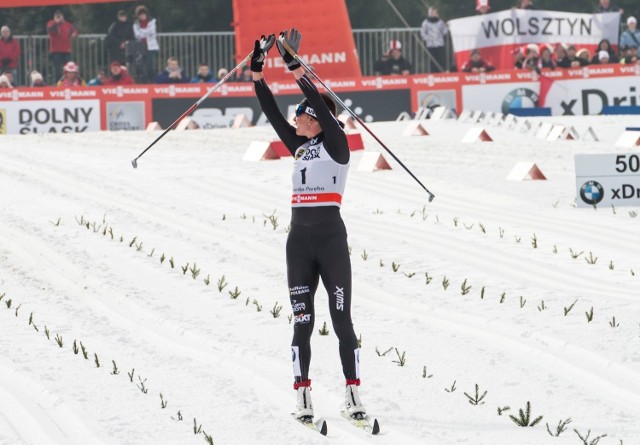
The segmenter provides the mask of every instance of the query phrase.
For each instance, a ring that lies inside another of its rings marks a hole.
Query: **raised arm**
[[[274,97],[263,76],[262,69],[266,55],[269,49],[273,44],[275,36],[271,35],[268,39],[262,36],[261,40],[256,40],[250,66],[251,67],[254,84],[254,89],[262,110],[267,117],[270,123],[278,135],[292,155],[295,153],[296,149],[306,142],[306,137],[296,135],[296,128],[290,124],[280,111]]]

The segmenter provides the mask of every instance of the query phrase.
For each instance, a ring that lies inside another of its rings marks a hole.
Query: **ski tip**
[[[374,419],[373,427],[372,432],[373,435],[377,435],[380,431],[380,429],[379,424],[377,419]]]
[[[326,437],[328,430],[326,421],[323,420],[319,428],[319,433]]]

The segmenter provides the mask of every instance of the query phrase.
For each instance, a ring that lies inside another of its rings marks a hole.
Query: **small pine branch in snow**
[[[538,240],[535,233],[534,233],[531,240],[531,244],[534,249],[537,249],[538,247]]]
[[[292,320],[292,314],[290,314],[287,316],[289,324],[291,324]]]
[[[423,366],[423,370],[422,377],[426,379],[432,378],[433,376],[433,374],[428,374],[427,369],[427,365]]]
[[[468,227],[465,223],[464,225],[467,230],[469,230],[473,229],[473,228],[475,225],[475,223],[473,223],[469,226]]]
[[[564,316],[567,316],[570,311],[572,310],[576,303],[577,303],[578,299],[576,299],[570,306],[566,307],[564,307]]]
[[[609,270],[614,270],[614,264],[612,260],[611,260],[608,267],[609,267]]]
[[[130,249],[132,247],[133,247],[136,242],[137,238],[138,237],[134,237],[129,244]]]
[[[630,272],[632,276],[635,276],[635,273],[633,269],[631,269]]]
[[[63,337],[58,334],[56,334],[55,340],[59,347],[62,348],[63,346]]]
[[[458,225],[459,219],[458,217],[454,217],[453,220],[454,226],[457,227]]]
[[[198,425],[196,418],[194,418],[194,423],[193,430],[195,435],[200,434],[202,430],[202,425]]]
[[[143,243],[141,242],[135,244],[136,250],[137,251],[139,252],[142,251],[143,247]]]
[[[415,274],[415,272],[409,272],[411,273],[404,272],[404,275],[408,278],[412,278]]]
[[[218,289],[221,294],[222,291],[228,284],[224,275],[222,277],[218,279],[217,284]]]
[[[101,367],[100,366],[100,363],[99,358],[97,354],[98,353],[94,353],[94,362],[97,368]]]
[[[587,435],[583,437],[577,429],[574,429],[574,431],[582,441],[584,445],[597,445],[602,438],[607,437],[607,433],[600,436],[598,436],[590,440],[589,439],[591,432],[589,429]]]
[[[413,218],[415,216],[416,212],[415,210],[410,214],[410,218]]]
[[[105,226],[102,233],[104,237],[105,236],[106,238],[107,231],[107,227]]]
[[[524,308],[524,307],[526,304],[527,300],[522,296],[520,296],[520,308]]]
[[[558,252],[557,246],[554,244],[552,251],[555,254],[559,253]]]
[[[326,321],[324,321],[323,324],[322,328],[319,330],[319,334],[323,336],[325,336],[329,335],[330,331],[328,330]]]
[[[443,278],[442,285],[445,291],[446,289],[447,291],[447,287],[448,289],[450,283],[448,278],[446,276]]]
[[[638,213],[635,211],[629,211],[629,215],[632,219],[633,218],[637,217]]]
[[[541,312],[547,309],[547,306],[546,308],[544,300],[541,300],[541,304],[539,305],[538,306],[538,310]]]
[[[112,360],[112,364],[113,368],[111,374],[114,375],[119,375],[120,371],[118,368],[116,363],[115,360]]]
[[[147,394],[148,392],[148,388],[146,387],[146,383],[147,379],[145,377],[144,381],[139,375],[138,378],[140,383],[136,385],[141,391],[142,393]]]
[[[78,355],[79,351],[79,347],[77,346],[77,342],[74,338],[73,346],[72,344],[72,349],[75,355]]]
[[[486,234],[486,230],[485,226],[481,223],[479,223],[479,227],[483,234]]]
[[[12,304],[12,300],[10,299],[6,300],[5,302],[7,309],[10,309]]]
[[[275,216],[276,211],[274,208],[274,212],[270,215],[267,215],[269,216],[263,214],[264,217],[271,223],[273,230],[276,230],[279,224],[278,221],[278,217]]]
[[[257,312],[261,312],[262,310],[262,305],[260,305],[258,301],[255,299],[254,298],[253,303],[256,307]]]
[[[502,239],[504,236],[505,232],[503,228],[501,227],[499,227],[499,237]]]
[[[205,285],[208,286],[210,285],[210,275],[208,274],[206,278],[204,280]]]
[[[274,319],[275,318],[279,318],[282,309],[282,305],[279,305],[277,301],[276,301],[273,308],[270,311],[270,312]]]
[[[15,316],[18,317],[18,312],[22,305],[21,303],[20,305],[16,307],[15,312]]]
[[[484,299],[485,292],[485,288],[484,285],[481,289],[480,295],[480,299]]]
[[[389,353],[389,352],[393,350],[393,346],[388,349],[383,353],[380,352],[377,346],[376,345],[375,352],[376,352],[378,356],[384,356]]]
[[[521,241],[521,237],[515,236],[515,239],[516,243],[520,243]]]
[[[396,264],[395,262],[392,262],[392,268],[393,272],[397,272],[399,270],[400,266],[400,264]]]
[[[189,269],[194,280],[198,277],[201,271],[201,269],[197,268],[197,266],[195,262],[194,263],[190,269]]]
[[[186,275],[186,273],[189,269],[189,265],[190,265],[188,261],[185,266],[181,266],[181,270],[183,271],[183,275]]]
[[[173,269],[174,267],[175,269],[175,262],[173,257],[172,256],[169,260],[170,267]]]
[[[548,423],[546,423],[546,427],[549,434],[553,437],[558,437],[567,429],[567,425],[571,423],[573,419],[569,418],[568,418],[564,420],[561,419],[559,422],[553,433]]]
[[[131,383],[133,382],[134,372],[135,374],[135,370],[134,368],[129,372],[127,373],[129,377]]]
[[[352,246],[348,246],[348,252],[350,257],[352,255],[352,251],[353,247]]]
[[[468,399],[469,403],[475,406],[484,404],[485,402],[483,400],[485,397],[487,393],[486,389],[482,395],[480,395],[479,385],[476,382],[475,387],[475,395],[473,396],[469,395],[468,393],[464,392],[464,394]]]
[[[397,365],[403,367],[406,363],[406,351],[403,351],[401,355],[397,348],[394,348],[398,358],[398,360],[393,360],[392,362],[399,364]]]
[[[598,259],[598,257],[594,257],[592,252],[590,250],[589,254],[589,258],[585,257],[585,261],[589,264],[591,265],[595,265]]]
[[[163,264],[166,258],[165,254],[163,252],[160,258],[160,263]]]
[[[171,418],[176,421],[182,421],[183,419],[183,417],[180,410],[177,413],[177,417],[175,418],[172,416]]]
[[[78,220],[77,216],[74,215],[74,217],[79,226],[84,226],[85,223],[83,215],[82,214],[80,220]]]
[[[124,243],[124,238],[125,237],[121,236],[119,241],[122,243],[123,241]]]
[[[472,287],[472,286],[467,284],[467,279],[465,278],[461,286],[461,295],[463,295],[463,296],[468,294]]]
[[[0,293],[0,302],[6,295],[6,293],[2,293],[1,295]]]
[[[110,238],[113,240],[114,238],[113,228],[111,226],[109,229]]]
[[[425,273],[425,283],[426,285],[430,284],[430,283],[433,279],[433,277],[428,274],[430,273],[426,272]]]
[[[357,339],[358,347],[358,348],[362,348],[362,334],[360,334]]]
[[[51,221],[49,221],[50,223],[56,227],[58,227],[59,226],[61,222],[61,218],[59,217],[57,221],[55,223]]]
[[[164,409],[167,407],[168,403],[168,401],[167,401],[163,398],[163,394],[161,393],[160,392],[161,408]]]
[[[512,415],[508,415],[514,423],[521,427],[533,427],[539,423],[543,418],[543,416],[539,416],[533,420],[531,420],[531,405],[529,401],[527,402],[525,410],[519,408],[519,416],[517,417]]]
[[[222,221],[225,221],[226,219],[226,214],[223,214],[222,217]]]
[[[50,340],[50,332],[46,325],[45,324],[44,331],[47,338],[48,339]]]
[[[153,257],[153,256],[155,252],[155,248],[152,248],[151,252],[148,255],[148,257]]]
[[[501,293],[500,304],[504,303],[504,302],[506,299],[506,292]]]
[[[29,319],[28,325],[32,325],[33,323],[33,312],[31,312]]]
[[[449,388],[445,388],[445,391],[451,393],[455,392],[457,388],[456,387],[456,382],[458,381],[454,381],[451,387]]]
[[[593,319],[594,314],[594,310],[592,306],[590,309],[590,311],[586,312],[585,313],[586,317],[588,322],[591,322]]]
[[[510,410],[510,407],[508,406],[504,406],[506,407],[498,407],[497,410],[499,416],[502,416],[503,413]]]
[[[361,253],[361,257],[365,262],[368,258],[368,255],[366,249],[364,249],[362,255]]]
[[[557,208],[557,207],[559,203],[559,201],[557,201],[553,204],[551,205],[555,208]]]
[[[84,359],[88,360],[88,351],[81,341],[80,344],[81,349]]]
[[[381,258],[379,261],[379,265],[380,267],[384,267],[385,265],[383,261],[382,260]]]
[[[250,297],[247,297],[246,299],[245,306],[248,306],[250,301]]]
[[[583,251],[577,252],[570,248],[570,254],[571,256],[574,260],[578,258],[584,253]]]
[[[229,291],[229,294],[232,299],[236,299],[240,296],[241,292],[238,288],[237,285],[233,291]]]
[[[382,211],[378,208],[377,207],[376,211],[373,212],[373,214],[383,214],[383,211]]]
[[[609,323],[612,328],[615,328],[619,327],[619,323],[616,322],[616,319],[614,315],[611,321]]]
[[[426,205],[423,205],[422,212],[422,218],[424,222],[427,219],[428,215],[426,209]]]

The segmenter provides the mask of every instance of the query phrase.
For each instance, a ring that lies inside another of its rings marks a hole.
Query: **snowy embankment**
[[[147,132],[0,137],[0,389],[0,444],[206,444],[203,430],[217,444],[333,443],[438,444],[579,444],[590,429],[590,440],[607,433],[600,445],[640,442],[640,220],[631,208],[576,209],[573,154],[616,152],[613,144],[631,118],[551,118],[576,126],[580,132],[592,125],[602,142],[563,141],[548,142],[511,130],[487,127],[495,142],[469,145],[459,143],[470,125],[452,121],[426,122],[430,137],[400,137],[405,123],[377,123],[370,126],[437,196],[433,202],[394,162],[392,171],[356,172],[361,153],[355,152],[342,210],[352,249],[354,284],[354,326],[362,341],[362,397],[371,414],[381,419],[382,435],[368,438],[339,417],[343,386],[335,336],[317,334],[326,320],[331,331],[324,289],[316,297],[317,320],[311,372],[315,410],[329,422],[329,438],[317,436],[289,420],[295,401],[291,383],[289,308],[285,272],[284,246],[289,215],[291,159],[251,163],[240,160],[251,140],[272,138],[270,128],[171,133],[132,169],[129,161],[155,137]],[[535,161],[549,180],[514,182],[504,180],[517,161]],[[531,420],[545,416],[534,428],[520,428],[510,418],[531,402]],[[555,433],[559,420],[572,419],[560,437],[550,437],[545,424]],[[476,383],[483,400],[472,406]],[[370,137],[364,136],[368,150],[379,150]]]

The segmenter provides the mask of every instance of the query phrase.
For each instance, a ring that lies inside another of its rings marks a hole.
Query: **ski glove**
[[[255,41],[254,48],[251,58],[250,67],[252,72],[262,72],[263,66],[268,52],[274,44],[275,40],[275,34],[270,34],[267,38],[263,34],[260,39]]]
[[[302,65],[286,49],[285,43],[296,55],[299,49],[302,36],[296,28],[292,28],[287,32],[286,30],[281,32],[276,42],[277,47],[286,65],[290,71],[293,71]]]

